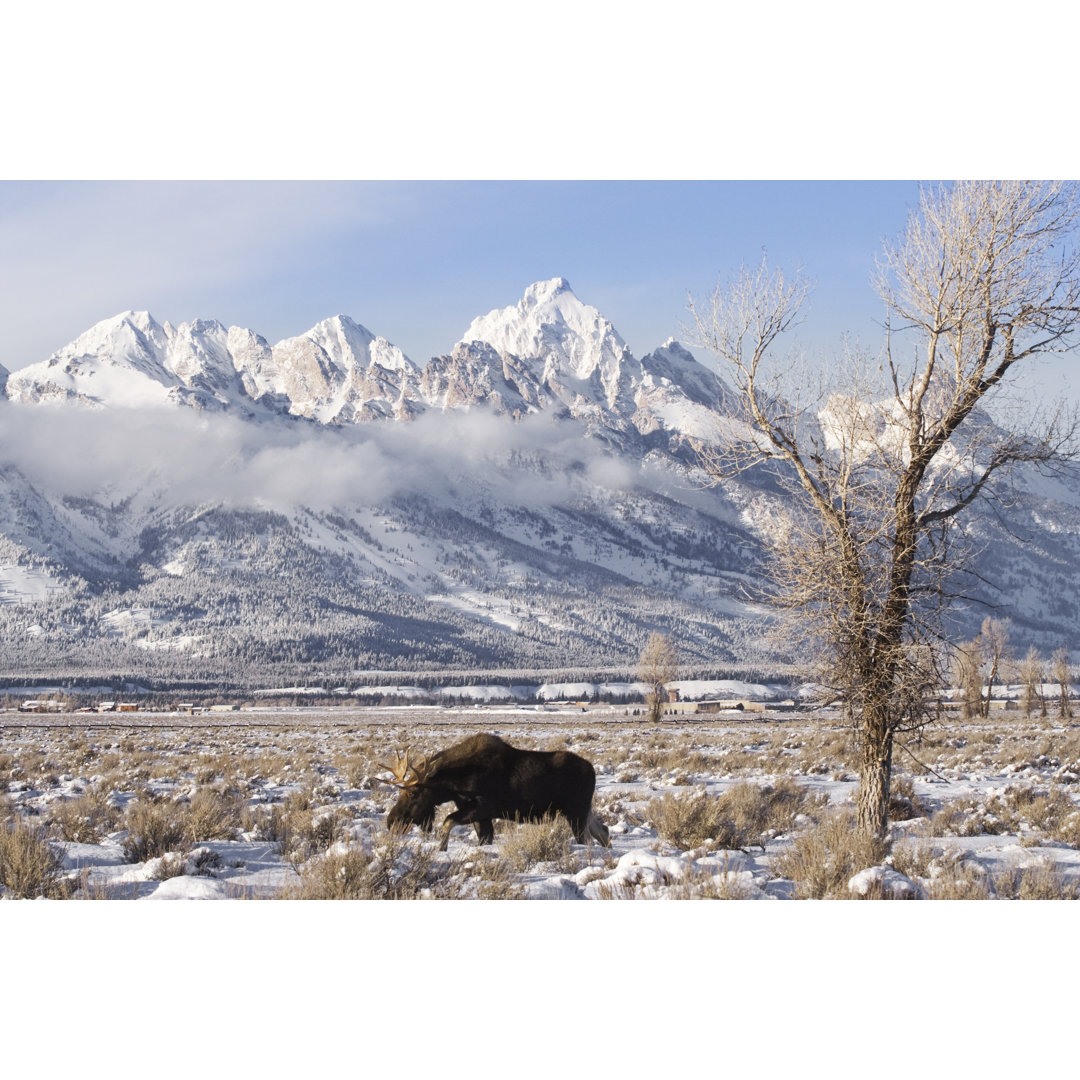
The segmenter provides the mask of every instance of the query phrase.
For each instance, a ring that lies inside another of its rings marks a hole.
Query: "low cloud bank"
[[[482,411],[466,413],[429,413],[410,423],[376,422],[340,428],[323,428],[304,422],[264,424],[182,410],[98,410],[65,407],[21,406],[0,403],[0,469],[15,468],[34,484],[52,493],[117,501],[149,490],[178,505],[219,500],[236,505],[333,507],[353,503],[373,504],[399,494],[440,494],[482,476],[491,493],[551,505],[571,495],[583,474],[593,484],[623,490],[643,481],[642,471],[633,463],[612,457],[599,442],[583,438],[580,427],[539,414],[518,422]],[[527,470],[528,493],[521,491],[523,470]]]

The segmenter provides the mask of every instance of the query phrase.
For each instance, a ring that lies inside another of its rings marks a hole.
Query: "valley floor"
[[[4,895],[82,899],[463,898],[537,899],[1076,898],[1080,893],[1080,722],[1013,714],[975,723],[944,720],[897,754],[889,843],[861,845],[851,827],[856,779],[852,737],[835,715],[696,718],[650,725],[622,706],[547,710],[414,708],[250,711],[194,718],[172,714],[40,717],[0,712],[0,875]],[[593,761],[598,774],[594,809],[611,830],[611,848],[575,844],[563,824],[497,824],[495,844],[479,848],[471,828],[455,828],[446,853],[415,829],[403,838],[390,838],[384,820],[397,792],[379,781],[383,762],[405,745],[428,754],[476,731],[490,731],[523,748],[567,748]]]

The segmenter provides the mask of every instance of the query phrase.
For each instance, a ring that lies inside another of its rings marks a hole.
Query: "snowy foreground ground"
[[[856,783],[852,740],[837,716],[728,714],[650,725],[621,707],[535,711],[524,709],[423,709],[249,710],[213,718],[170,715],[36,717],[0,713],[0,814],[8,847],[0,855],[5,895],[116,899],[403,898],[650,899],[929,898],[1075,898],[1080,888],[1080,723],[1011,713],[972,723],[947,719],[898,752],[890,843],[872,851],[855,843],[850,814]],[[396,841],[386,831],[385,816],[397,793],[376,779],[397,747],[432,752],[478,730],[492,732],[523,748],[573,750],[595,763],[598,779],[594,807],[611,832],[611,847],[576,845],[561,826],[500,824],[494,845],[478,848],[472,828],[455,828],[446,854],[416,830]],[[51,851],[35,885],[31,855]],[[13,846],[16,833],[38,848]]]

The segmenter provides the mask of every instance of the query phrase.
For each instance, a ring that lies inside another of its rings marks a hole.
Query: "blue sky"
[[[968,65],[945,65],[925,43],[930,18],[937,38],[963,40],[967,56],[999,47],[999,23],[923,0],[898,11],[831,2],[809,8],[792,0],[745,10],[698,0],[671,0],[663,9],[563,0],[514,7],[488,0],[375,7],[311,0],[300,14],[193,0],[184,18],[128,0],[107,0],[59,22],[50,8],[24,6],[11,14],[13,49],[0,70],[0,92],[11,102],[0,159],[0,363],[13,370],[43,359],[94,323],[131,307],[177,323],[201,315],[252,328],[273,342],[343,312],[399,345],[418,365],[453,346],[474,316],[515,302],[530,282],[559,275],[610,319],[638,356],[680,332],[688,291],[700,296],[766,250],[773,265],[802,268],[816,285],[795,346],[812,359],[827,360],[845,334],[876,350],[881,309],[868,282],[883,239],[897,236],[917,198],[916,176],[1078,175],[1074,144],[1061,137],[1060,101],[1072,100],[1072,67],[1038,58],[1028,78],[972,86]]]
[[[764,249],[775,266],[801,267],[816,284],[800,344],[825,356],[846,332],[876,348],[880,307],[869,281],[883,238],[897,235],[919,194],[916,182],[628,181],[128,182],[7,183],[0,185],[0,324],[5,328],[0,362],[12,370],[42,359],[95,322],[129,308],[150,310],[161,322],[206,317],[253,328],[272,342],[304,331],[324,317],[343,312],[399,345],[419,364],[454,345],[473,317],[515,302],[530,282],[559,275],[568,278],[578,297],[607,315],[638,357],[679,332],[688,292],[703,298],[719,279],[759,260]]]
[[[683,330],[688,292],[703,300],[717,283],[762,257],[788,271],[800,267],[814,284],[805,319],[787,343],[793,357],[816,366],[841,352],[844,337],[872,353],[880,347],[882,308],[870,281],[883,240],[897,237],[919,196],[916,181],[619,181],[125,181],[0,183],[0,363],[12,370],[40,361],[98,321],[127,309],[148,310],[162,323],[205,317],[254,329],[272,342],[304,332],[321,319],[342,312],[398,345],[419,365],[454,346],[474,317],[516,302],[529,283],[556,276],[567,277],[578,297],[608,317],[638,358]],[[1080,395],[1074,357],[1046,360],[1030,382],[1042,392]]]

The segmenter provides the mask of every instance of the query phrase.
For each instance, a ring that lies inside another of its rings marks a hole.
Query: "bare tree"
[[[983,685],[978,645],[974,641],[955,647],[953,665],[955,682],[962,695],[962,716],[965,720],[974,718],[982,714],[982,691]]]
[[[690,303],[700,344],[713,349],[734,385],[728,404],[728,435],[723,443],[703,448],[705,466],[717,481],[758,465],[770,468],[792,495],[786,526],[774,536],[774,602],[797,615],[803,633],[817,643],[820,676],[845,694],[860,744],[859,825],[880,836],[887,823],[894,737],[927,719],[912,707],[918,687],[936,684],[937,672],[926,670],[927,659],[938,656],[947,577],[970,563],[954,526],[959,516],[1017,462],[1047,467],[1074,449],[1075,419],[1057,414],[1008,424],[1002,407],[991,418],[984,406],[998,401],[1017,365],[1070,345],[1080,323],[1080,266],[1070,239],[1078,213],[1075,188],[1054,184],[1009,182],[963,183],[925,190],[901,240],[885,247],[877,284],[888,314],[881,358],[854,357],[843,381],[807,403],[808,381],[787,365],[773,369],[778,341],[800,318],[807,285],[761,267],[716,290],[704,311]]]
[[[1041,710],[1045,710],[1045,702],[1043,692],[1044,667],[1043,661],[1035,647],[1031,645],[1018,666],[1018,672],[1023,688],[1023,704],[1026,716],[1030,718],[1038,704]]]
[[[675,678],[677,671],[677,652],[670,638],[660,633],[652,633],[639,659],[638,676],[641,681],[647,684],[646,703],[648,719],[654,722],[659,721],[663,709],[663,705],[667,700],[667,684]]]
[[[981,711],[982,717],[988,717],[995,683],[1003,663],[1007,662],[1009,657],[1009,640],[1010,620],[1002,620],[988,617],[983,620],[979,635],[976,640],[985,673],[986,695]]]
[[[1071,685],[1070,687],[1071,675],[1069,660],[1069,650],[1063,646],[1054,652],[1051,662],[1053,679],[1057,683],[1059,691],[1059,717],[1068,718],[1072,716],[1070,701]]]

